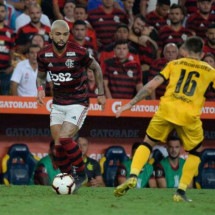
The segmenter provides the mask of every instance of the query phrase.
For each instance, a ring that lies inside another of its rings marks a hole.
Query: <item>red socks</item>
[[[77,143],[70,138],[60,138],[59,141],[61,143],[62,147],[66,153],[68,161],[70,162],[73,168],[75,168],[75,171],[78,172],[83,172],[85,168],[84,161],[83,163],[82,153]],[[70,165],[70,169],[71,171],[71,167]]]
[[[61,145],[56,145],[54,149],[53,157],[54,155],[54,161],[61,171],[63,173],[71,173],[71,164],[67,157],[67,155],[65,151]]]

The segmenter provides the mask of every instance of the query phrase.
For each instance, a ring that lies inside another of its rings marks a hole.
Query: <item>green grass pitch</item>
[[[172,196],[176,190],[173,189],[152,189],[148,188],[144,189],[131,189],[125,196],[118,198],[114,197],[113,192],[114,188],[93,188],[83,187],[79,189],[78,193],[71,195],[58,195],[52,191],[50,186],[8,186],[0,185],[0,215],[134,215],[211,215],[215,215],[215,190],[203,190],[192,189],[188,190],[187,195],[194,200],[190,203],[182,202],[177,203],[172,201]]]

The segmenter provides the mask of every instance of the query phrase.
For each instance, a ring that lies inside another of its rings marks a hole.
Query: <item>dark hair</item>
[[[87,7],[85,5],[81,4],[77,4],[74,9],[74,10],[78,8],[80,8],[84,9],[84,10],[87,14]]]
[[[86,28],[87,25],[85,21],[81,20],[76,20],[73,25],[73,27],[77,25],[84,25]]]
[[[116,48],[117,45],[121,45],[126,44],[128,45],[129,41],[127,40],[116,40],[114,44],[114,48]]]
[[[138,18],[145,23],[147,23],[147,21],[145,17],[141,14],[137,14],[134,18],[135,21],[137,18]]]
[[[0,2],[0,7],[4,7],[5,9],[6,11],[7,9],[7,8],[5,4],[1,3]]]
[[[76,0],[66,0],[64,4],[64,6],[68,3],[72,3],[76,5]]]
[[[175,4],[175,3],[171,5],[170,10],[173,9],[180,9],[182,14],[185,16],[186,15],[185,8],[182,6],[178,4]]]
[[[168,136],[167,141],[167,142],[172,141],[173,141],[177,140],[181,142],[180,138],[175,134],[173,135]]]
[[[211,2],[213,0],[197,0],[197,2],[202,2],[206,1]]]
[[[201,37],[195,36],[191,36],[193,37],[190,37],[185,41],[184,46],[189,52],[200,53],[202,52],[203,47],[204,43]]]
[[[170,6],[171,5],[171,1],[169,0],[157,0],[157,5],[162,6],[162,5],[166,5]]]
[[[31,35],[29,39],[31,43],[33,39],[35,36],[40,36],[43,40],[45,43],[45,39],[43,35],[38,33]]]
[[[116,31],[118,31],[118,29],[123,28],[127,29],[129,33],[129,29],[127,24],[123,23],[119,23],[116,28]]]
[[[208,29],[214,29],[215,27],[215,23],[210,23],[207,28]]]
[[[29,53],[31,48],[39,48],[40,50],[40,46],[36,44],[29,44],[27,51],[27,53]]]

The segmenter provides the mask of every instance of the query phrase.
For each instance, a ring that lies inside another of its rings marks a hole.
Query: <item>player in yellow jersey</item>
[[[130,109],[135,104],[149,95],[160,85],[166,80],[170,80],[164,95],[161,99],[158,111],[154,115],[150,122],[146,132],[146,135],[141,146],[139,146],[133,158],[130,174],[130,178],[125,182],[117,187],[114,191],[115,196],[122,196],[131,188],[136,187],[137,177],[141,170],[148,160],[153,147],[159,142],[166,142],[167,137],[173,129],[175,129],[183,144],[185,151],[189,152],[189,154],[184,165],[181,179],[177,190],[173,197],[173,201],[193,201],[186,197],[186,190],[188,186],[197,172],[200,161],[201,146],[203,139],[203,132],[202,123],[200,119],[201,110],[205,101],[204,95],[208,86],[213,82],[213,88],[215,88],[215,70],[208,64],[200,60],[204,54],[202,52],[203,44],[202,38],[194,36],[187,39],[188,40],[184,43],[185,57],[169,62],[162,71],[143,87],[130,102],[119,108],[116,113],[116,117],[119,117],[123,111]]]

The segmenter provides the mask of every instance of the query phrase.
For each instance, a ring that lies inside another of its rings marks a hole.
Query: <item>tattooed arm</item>
[[[152,94],[154,90],[164,82],[164,78],[162,76],[158,75],[157,75],[150,81],[140,89],[134,98],[128,103],[118,109],[116,113],[116,115],[117,119],[121,114],[122,112],[126,110],[131,109],[131,107],[143,99]]]
[[[94,74],[96,82],[96,83],[98,90],[98,95],[97,100],[98,98],[98,105],[99,103],[102,107],[102,109],[103,111],[105,106],[106,100],[104,92],[104,89],[103,76],[101,68],[97,61],[93,58],[93,60],[91,64],[90,64],[88,68],[92,70]]]

